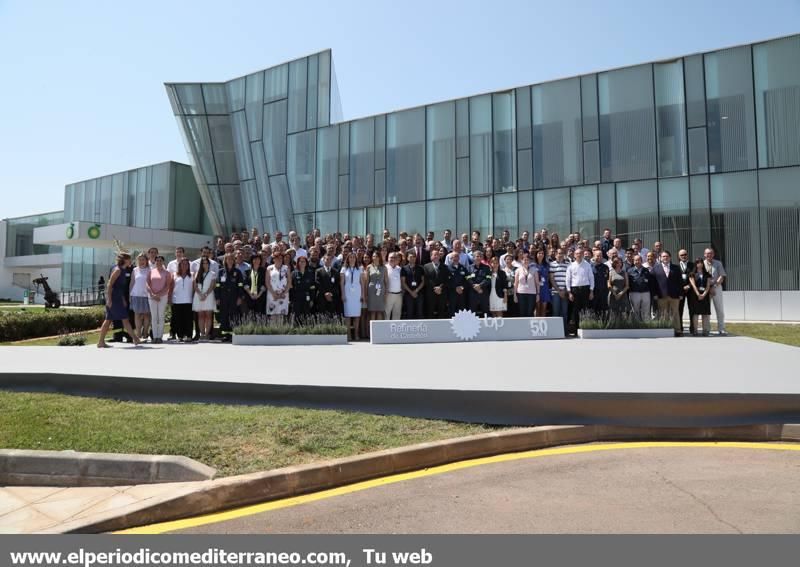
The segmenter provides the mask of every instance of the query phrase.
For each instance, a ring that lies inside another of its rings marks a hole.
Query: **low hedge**
[[[0,311],[0,342],[16,341],[31,338],[45,337],[65,333],[93,330],[100,327],[104,318],[104,310],[101,306],[83,309],[51,309],[20,312],[15,311],[6,313]]]

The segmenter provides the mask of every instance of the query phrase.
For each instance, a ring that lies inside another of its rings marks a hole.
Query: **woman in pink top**
[[[155,262],[155,267],[150,270],[147,279],[147,289],[149,296],[149,302],[152,324],[152,331],[153,343],[162,343],[165,321],[166,308],[169,300],[170,282],[170,275],[164,266],[164,256],[157,256]]]
[[[519,307],[519,316],[524,317],[533,317],[539,280],[538,271],[529,269],[530,257],[526,252],[522,258],[521,266],[515,271],[515,295],[517,299]]]

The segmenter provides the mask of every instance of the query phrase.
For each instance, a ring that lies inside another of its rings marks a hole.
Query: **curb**
[[[285,498],[376,478],[480,457],[573,444],[610,441],[672,440],[737,441],[800,441],[800,425],[784,425],[777,424],[710,428],[643,428],[608,426],[545,426],[493,433],[420,444],[308,465],[290,467],[220,479],[205,483],[194,492],[173,498],[167,497],[145,508],[121,514],[113,514],[88,522],[63,526],[62,533],[92,533],[107,532],[185,518]]]
[[[133,484],[149,484],[209,480],[216,474],[216,469],[184,456],[166,455],[151,455],[56,451],[0,449],[0,486],[51,486],[68,487],[113,486]]]

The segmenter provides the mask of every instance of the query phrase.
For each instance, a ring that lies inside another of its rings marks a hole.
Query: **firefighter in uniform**
[[[450,254],[451,264],[447,268],[450,273],[447,286],[449,315],[452,317],[455,313],[465,308],[467,304],[468,288],[467,276],[468,274],[467,270],[463,265],[459,263],[459,252],[454,252]]]
[[[232,327],[240,317],[240,306],[245,299],[244,278],[241,271],[236,266],[233,254],[225,254],[224,266],[220,267],[216,285],[216,298],[219,311],[220,331],[223,341],[227,342],[231,340]]]
[[[483,256],[482,252],[479,250],[474,252],[474,268],[472,273],[467,276],[467,280],[469,285],[469,308],[479,316],[489,313],[489,298],[491,290],[491,268],[481,263]]]
[[[315,271],[308,266],[308,257],[302,256],[297,259],[296,268],[292,274],[292,284],[290,292],[291,308],[294,317],[299,321],[313,313],[316,301],[316,278]]]

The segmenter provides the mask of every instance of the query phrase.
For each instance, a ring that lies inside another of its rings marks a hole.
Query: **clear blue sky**
[[[548,0],[407,0],[403,1],[307,0],[218,1],[138,0],[134,2],[0,0],[0,218],[62,209],[64,184],[152,163],[188,160],[162,84],[171,81],[222,81],[326,48],[332,48],[345,119],[505,88],[800,32],[800,0],[642,0]]]

